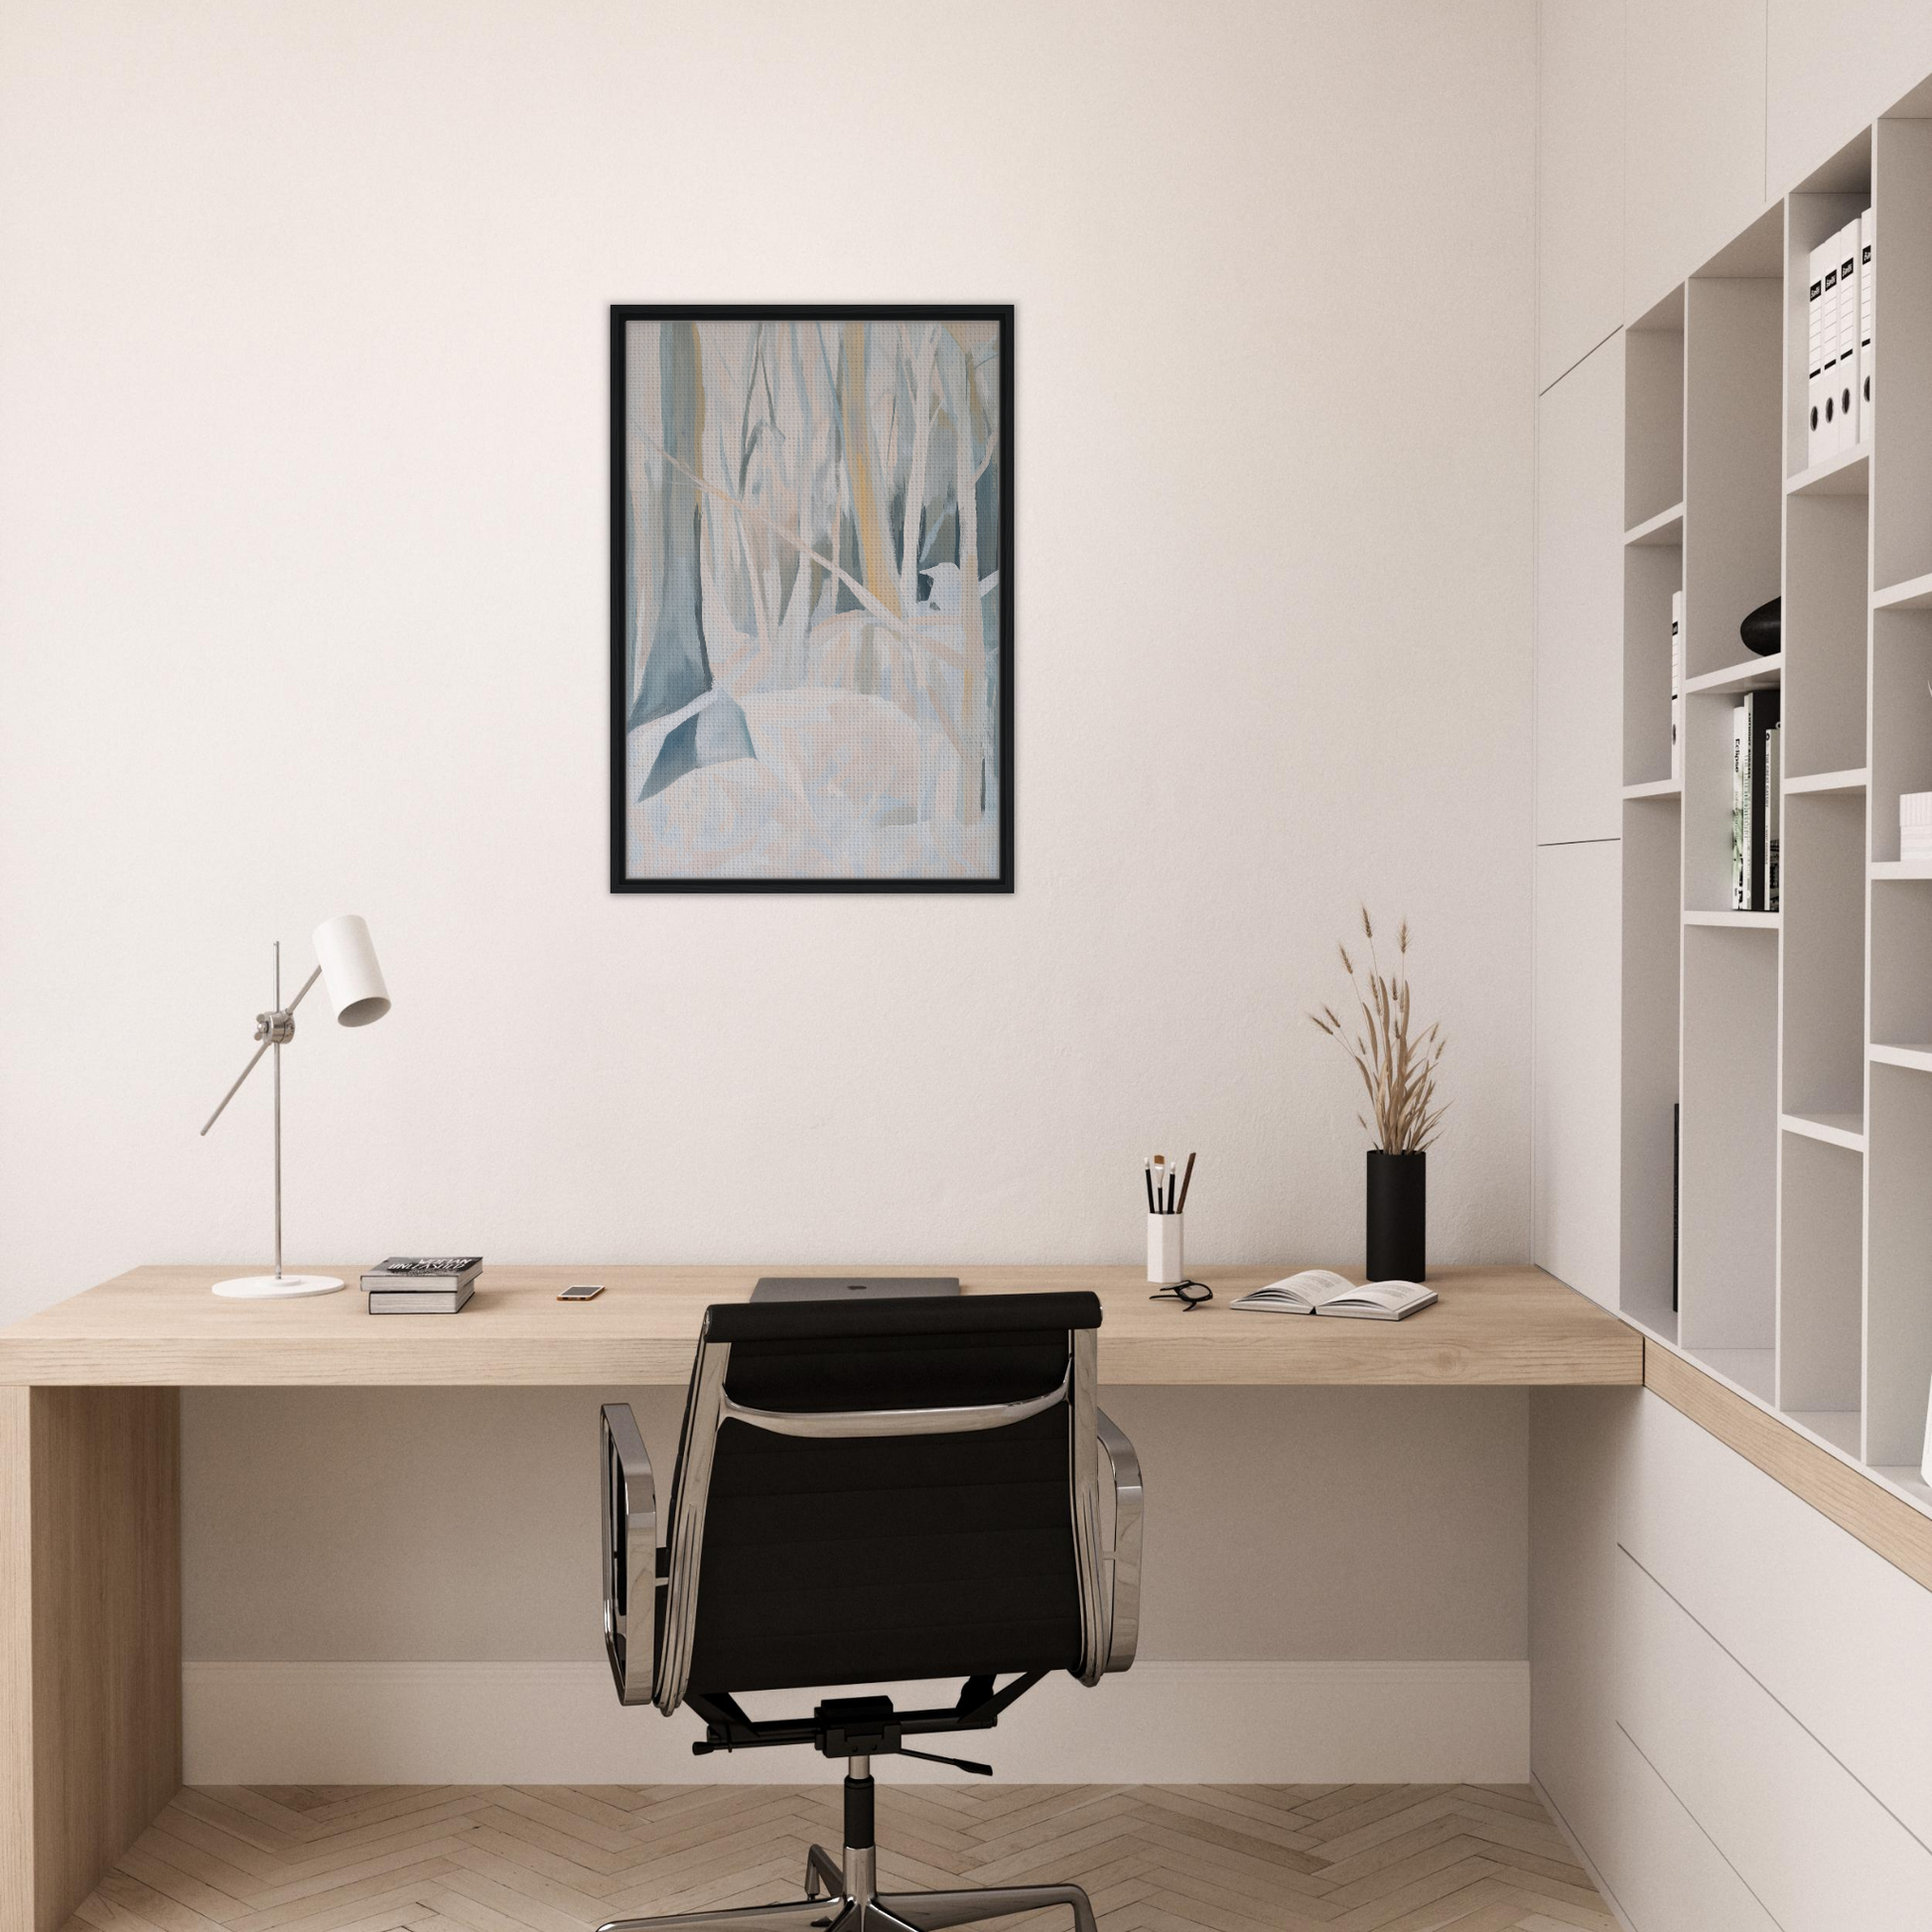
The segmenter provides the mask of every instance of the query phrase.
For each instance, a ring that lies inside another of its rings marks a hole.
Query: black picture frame
[[[610,686],[609,690],[610,889],[611,893],[1013,893],[1015,889],[1015,307],[1011,304],[612,304],[610,312]],[[628,527],[626,325],[639,321],[738,322],[994,322],[999,328],[999,779],[998,876],[958,878],[702,877],[630,877],[627,870],[627,719],[630,639],[626,633],[626,546]]]

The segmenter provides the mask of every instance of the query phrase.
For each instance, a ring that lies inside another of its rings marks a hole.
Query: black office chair
[[[694,1753],[805,1742],[846,1761],[843,1861],[811,1847],[802,1901],[613,1922],[603,1932],[929,1932],[1057,1905],[1070,1906],[1078,1932],[1096,1932],[1087,1894],[1074,1884],[878,1894],[871,1758],[896,1752],[990,1775],[990,1767],[909,1748],[906,1739],[987,1727],[1048,1673],[1064,1669],[1087,1685],[1132,1665],[1138,1633],[1142,1485],[1133,1446],[1095,1405],[1099,1301],[1089,1293],[717,1306],[707,1311],[687,1398],[664,1548],[659,1550],[653,1472],[628,1406],[603,1408],[607,1650],[621,1703],[690,1708],[707,1725]],[[898,1712],[885,1695],[827,1698],[808,1717],[753,1720],[736,1701],[742,1693],[960,1677],[953,1705]]]

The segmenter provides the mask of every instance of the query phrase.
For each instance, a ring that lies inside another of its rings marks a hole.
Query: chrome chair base
[[[1096,1922],[1087,1894],[1077,1884],[1043,1885],[884,1894],[872,1892],[868,1877],[876,1856],[870,1846],[846,1859],[855,1875],[849,1886],[844,1869],[823,1848],[814,1844],[807,1859],[806,1898],[788,1903],[609,1921],[598,1932],[938,1932],[1063,1905],[1072,1911],[1075,1932],[1096,1932]]]

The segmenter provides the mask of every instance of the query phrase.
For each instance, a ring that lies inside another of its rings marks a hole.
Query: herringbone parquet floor
[[[611,1918],[759,1903],[800,1896],[807,1844],[839,1845],[837,1780],[819,1786],[212,1788],[185,1789],[80,1908],[69,1927],[104,1932],[581,1932]],[[880,1783],[880,1889],[1074,1880],[1089,1888],[1103,1932],[1615,1932],[1614,1921],[1530,1789],[1516,1786],[1051,1787]],[[1064,1932],[1064,1912],[1009,1925]]]

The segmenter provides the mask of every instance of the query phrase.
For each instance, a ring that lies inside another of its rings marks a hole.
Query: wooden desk
[[[369,1317],[356,1291],[279,1304],[221,1301],[207,1290],[231,1270],[197,1265],[142,1267],[0,1331],[0,1384],[170,1387],[216,1385],[684,1385],[704,1307],[747,1298],[759,1273],[826,1273],[793,1263],[742,1267],[489,1267],[472,1303],[458,1318]],[[1238,1295],[1290,1271],[1288,1266],[1208,1269],[1218,1299],[1192,1311],[1152,1301],[1141,1269],[1055,1266],[967,1269],[961,1276],[966,1293],[1092,1289],[1105,1304],[1098,1358],[1103,1383],[1211,1385],[1411,1384],[1515,1385],[1641,1383],[1641,1337],[1620,1321],[1536,1268],[1443,1269],[1431,1278],[1441,1303],[1401,1323],[1241,1313],[1228,1307]],[[604,1281],[607,1293],[589,1304],[562,1305],[554,1297],[572,1280]],[[360,1270],[336,1264],[326,1270],[353,1282]]]
[[[222,1302],[207,1291],[232,1268],[143,1267],[0,1331],[0,1932],[54,1932],[180,1786],[179,1389],[207,1385],[683,1385],[704,1306],[746,1297],[759,1273],[826,1272],[792,1263],[734,1268],[491,1267],[461,1316],[369,1318],[356,1292],[286,1303]],[[1228,1385],[1640,1385],[1644,1374],[1639,1334],[1534,1268],[1445,1269],[1432,1278],[1442,1302],[1402,1324],[1235,1313],[1228,1303],[1291,1267],[1208,1269],[1219,1299],[1192,1312],[1155,1302],[1136,1268],[1031,1267],[963,1270],[966,1292],[1092,1288],[1106,1307],[1098,1356],[1102,1383]],[[606,1295],[585,1305],[558,1304],[558,1289],[581,1278],[606,1282]],[[329,1267],[352,1283],[359,1269]]]

